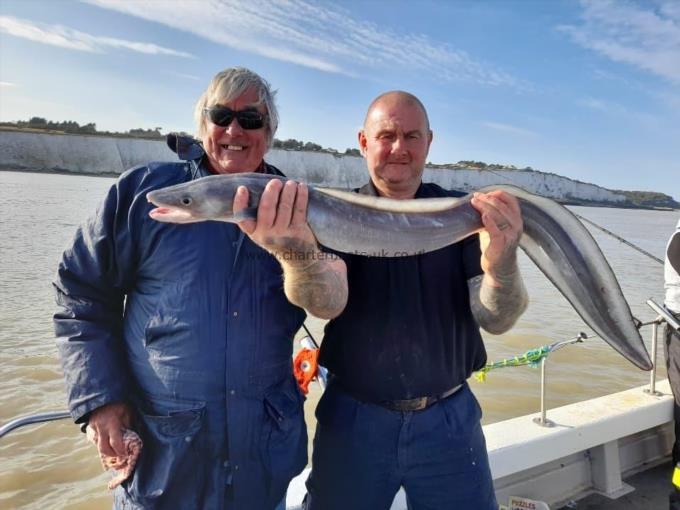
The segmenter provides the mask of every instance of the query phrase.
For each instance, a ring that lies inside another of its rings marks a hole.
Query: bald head
[[[423,112],[428,130],[430,129],[428,114],[422,102],[414,95],[408,92],[398,90],[386,92],[380,95],[373,100],[369,106],[367,112],[364,122],[364,129],[366,129],[369,118],[373,112],[375,110],[380,107],[388,107],[400,104],[405,105],[416,106]]]
[[[433,137],[424,106],[414,95],[401,91],[391,91],[378,96],[369,106],[363,127],[358,134],[359,147],[365,159],[371,180],[380,196],[399,199],[413,198],[420,184],[431,142]]]

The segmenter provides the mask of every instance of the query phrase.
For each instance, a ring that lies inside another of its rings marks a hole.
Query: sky
[[[33,116],[95,124],[99,130],[126,131],[134,127],[193,132],[192,107],[213,76],[225,67],[244,66],[256,71],[275,87],[281,120],[276,138],[308,141],[341,150],[358,147],[357,138],[368,104],[382,92],[401,88],[418,96],[427,108],[434,137],[428,160],[438,164],[469,160],[529,167],[613,189],[660,191],[680,200],[680,0],[429,0],[317,1],[294,0],[0,0],[0,121],[26,120]]]

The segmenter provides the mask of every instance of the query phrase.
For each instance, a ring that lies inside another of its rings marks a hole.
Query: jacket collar
[[[195,179],[212,175],[206,163],[205,158],[206,154],[200,141],[192,137],[175,133],[169,133],[166,138],[166,143],[171,150],[176,153],[179,159],[188,162],[191,169],[192,179]],[[263,160],[254,172],[272,175],[283,175],[278,169],[273,166],[268,164]]]

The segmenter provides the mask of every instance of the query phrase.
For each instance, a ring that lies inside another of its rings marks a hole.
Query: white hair
[[[200,140],[204,138],[206,127],[206,120],[204,109],[219,103],[225,103],[235,100],[251,88],[256,90],[258,94],[258,105],[264,105],[267,113],[267,119],[265,127],[267,131],[267,147],[271,148],[278,125],[279,120],[278,113],[274,100],[276,92],[272,90],[270,84],[257,74],[250,70],[242,67],[233,67],[223,70],[214,76],[204,93],[199,98],[194,109],[194,117],[197,127],[197,135]]]

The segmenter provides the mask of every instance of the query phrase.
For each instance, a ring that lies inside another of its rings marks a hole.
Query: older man
[[[355,255],[343,256],[348,268],[349,296],[345,310],[327,325],[319,360],[333,375],[316,411],[318,422],[315,438],[307,508],[315,510],[388,510],[398,489],[404,487],[411,510],[454,508],[497,509],[480,420],[482,410],[465,382],[472,372],[485,364],[486,354],[478,326],[497,335],[509,329],[527,306],[527,296],[516,264],[516,248],[523,229],[518,202],[504,191],[475,195],[472,204],[480,214],[485,228],[479,235],[432,253],[393,259]],[[400,199],[406,199],[461,195],[421,181],[432,136],[425,108],[414,95],[397,91],[383,94],[371,103],[358,142],[367,164],[371,180],[358,193]]]
[[[244,172],[281,173],[262,159],[277,129],[278,117],[271,88],[261,77],[244,68],[230,68],[216,75],[197,103],[195,113],[201,145],[190,139],[173,138],[171,144],[182,161],[174,163],[150,163],[127,171],[114,183],[98,210],[78,232],[61,259],[55,284],[58,306],[54,319],[60,357],[66,379],[70,410],[76,423],[90,423],[102,455],[125,455],[122,431],[131,428],[140,434],[144,445],[133,476],[114,492],[114,508],[272,510],[282,498],[291,478],[300,472],[307,462],[303,400],[291,372],[292,339],[305,317],[302,307],[321,318],[338,315],[346,300],[345,263],[318,256],[309,261],[294,258],[283,265],[286,293],[282,289],[281,252],[315,242],[306,222],[294,221],[293,211],[306,208],[306,188],[273,180],[262,196],[259,221],[243,224],[246,235],[235,225],[215,222],[189,225],[163,224],[150,219],[146,192],[213,174]]]

